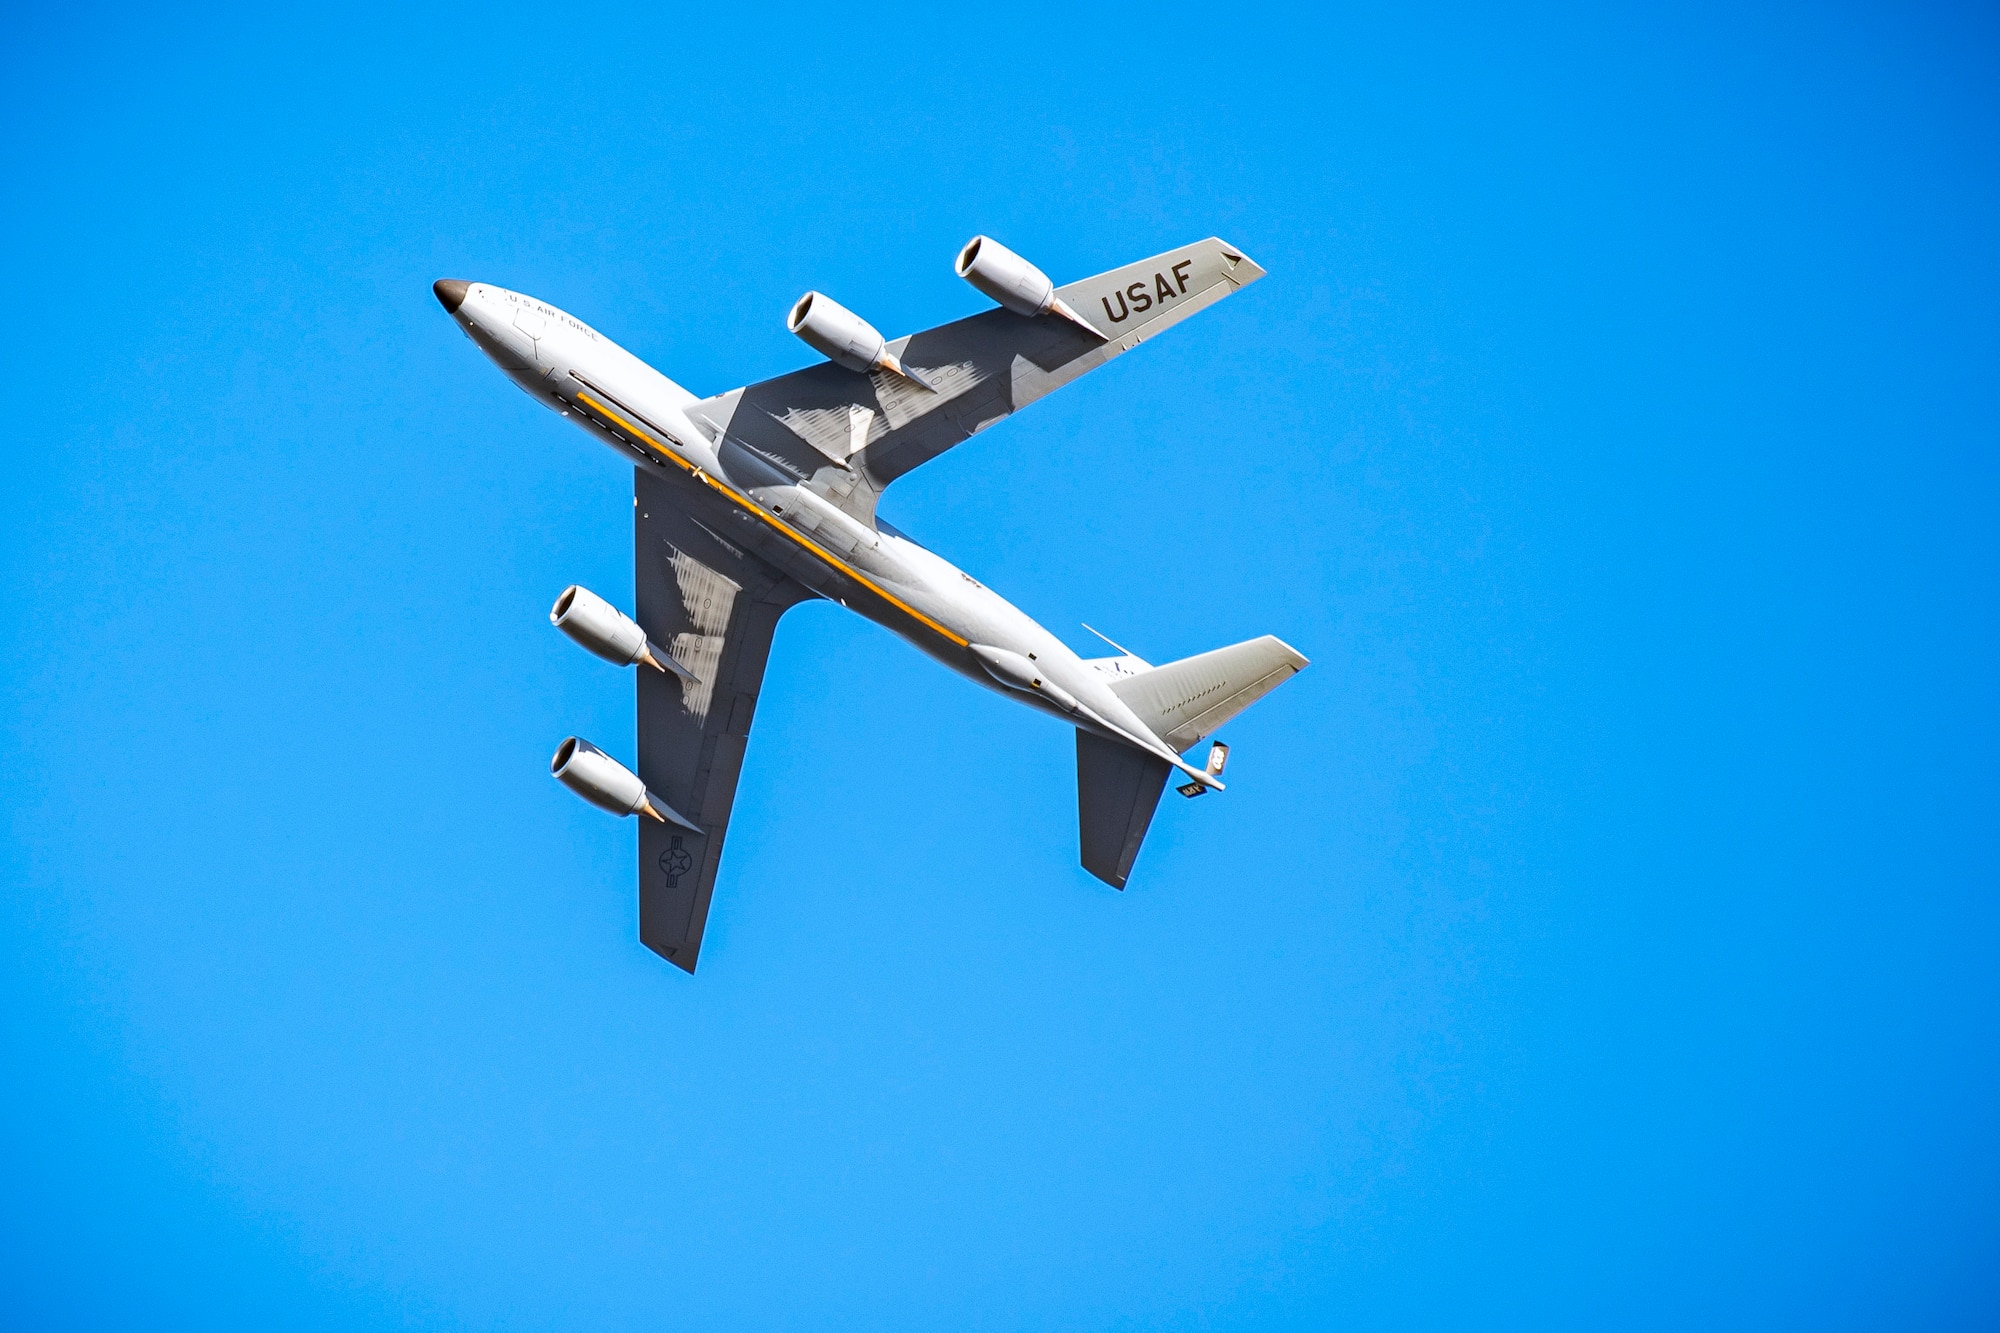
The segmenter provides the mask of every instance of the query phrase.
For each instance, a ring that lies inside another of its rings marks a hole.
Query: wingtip
[[[1295,673],[1309,665],[1311,661],[1290,644],[1274,635],[1266,634],[1263,638],[1280,649],[1292,659],[1291,664]]]
[[[1091,864],[1088,859],[1082,859],[1079,863],[1086,873],[1115,890],[1124,892],[1129,875],[1129,865],[1126,873],[1121,875],[1112,870]]]
[[[1221,252],[1225,263],[1227,276],[1239,286],[1246,285],[1266,275],[1266,271],[1239,248],[1220,238],[1212,238]]]
[[[656,942],[646,939],[642,933],[640,942],[657,956],[691,976],[695,973],[699,949],[698,941],[692,946],[687,944],[673,945]]]

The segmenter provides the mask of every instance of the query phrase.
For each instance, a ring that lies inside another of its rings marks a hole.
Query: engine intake
[[[1103,342],[1105,336],[1056,295],[1054,284],[1041,270],[990,237],[975,236],[961,249],[954,266],[956,274],[1009,311],[1032,318],[1051,313],[1072,322]]]
[[[904,366],[887,348],[886,341],[874,327],[824,294],[809,290],[793,305],[786,319],[787,330],[837,364],[857,372],[884,370],[927,389],[934,387]]]
[[[567,636],[593,654],[622,667],[642,662],[662,672],[689,678],[689,674],[671,655],[650,642],[642,627],[599,596],[578,584],[564,589],[550,610],[550,622]]]
[[[699,834],[701,830],[647,790],[635,774],[589,742],[573,736],[562,741],[551,762],[552,775],[586,801],[621,817],[642,813],[661,822],[675,824]]]

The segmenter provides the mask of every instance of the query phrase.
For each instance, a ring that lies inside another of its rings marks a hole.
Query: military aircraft
[[[982,235],[959,251],[954,271],[999,307],[893,341],[821,292],[806,292],[790,309],[785,326],[826,359],[804,369],[708,398],[697,397],[572,315],[522,293],[479,282],[437,280],[433,293],[470,339],[536,400],[576,422],[634,465],[635,619],[582,586],[564,589],[550,612],[551,623],[592,654],[637,671],[637,774],[583,739],[564,739],[551,762],[553,775],[590,803],[639,821],[640,939],[677,967],[694,972],[773,631],[786,609],[815,597],[832,599],[882,625],[957,672],[1076,728],[1081,865],[1122,890],[1171,772],[1183,774],[1186,797],[1222,790],[1228,747],[1217,742],[1199,765],[1182,756],[1308,663],[1290,646],[1269,635],[1156,667],[1127,651],[1086,660],[1017,608],[877,515],[878,498],[892,482],[987,427],[1264,275],[1236,248],[1214,237],[1059,288],[1029,261]]]

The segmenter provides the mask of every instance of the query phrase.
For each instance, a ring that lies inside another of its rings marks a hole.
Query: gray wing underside
[[[805,480],[864,520],[872,519],[875,499],[888,484],[978,432],[1262,276],[1263,270],[1225,241],[1211,238],[1056,289],[1060,298],[1108,337],[1102,341],[1053,313],[1031,318],[998,308],[890,342],[889,350],[936,389],[935,393],[886,372],[859,373],[825,362],[699,402],[688,411],[719,447],[730,442]]]
[[[690,974],[694,971],[771,640],[781,614],[814,594],[762,561],[714,535],[681,510],[666,482],[635,470],[635,584],[637,619],[651,641],[664,647],[697,678],[692,684],[643,666],[637,669],[638,774],[646,787],[701,829],[700,834],[640,817],[639,856],[640,935],[643,943]]]

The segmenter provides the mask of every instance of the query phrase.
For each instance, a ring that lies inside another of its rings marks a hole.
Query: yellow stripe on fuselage
[[[698,481],[720,494],[782,535],[959,647],[969,647],[969,641],[908,604],[826,549],[767,512],[753,500],[690,462],[654,438],[651,433],[612,409],[591,394],[579,391],[576,398],[599,414],[621,426],[659,457],[680,467]]]

